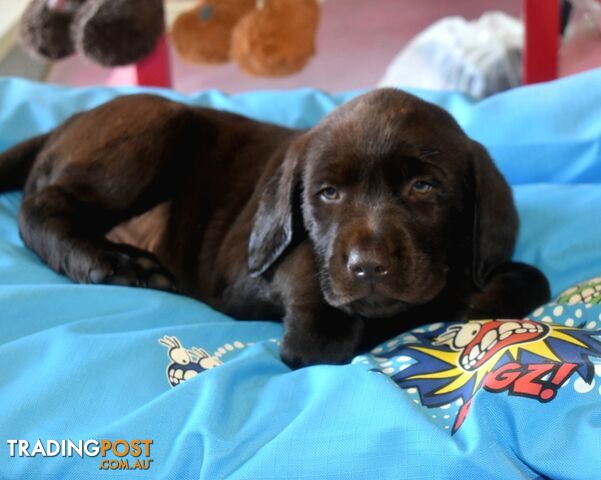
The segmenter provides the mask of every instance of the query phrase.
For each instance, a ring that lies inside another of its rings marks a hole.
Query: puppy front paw
[[[281,342],[280,348],[282,361],[292,369],[297,369],[309,366],[321,364],[329,364],[336,365],[345,364],[351,361],[356,354],[357,344],[355,340],[340,338],[324,338],[317,335],[303,335],[298,333],[286,332]]]
[[[115,249],[107,250],[100,253],[88,275],[88,283],[144,287],[168,291],[176,291],[176,283],[174,278],[159,262],[153,254],[125,245],[115,245]]]

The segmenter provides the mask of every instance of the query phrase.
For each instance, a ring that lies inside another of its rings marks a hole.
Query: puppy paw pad
[[[122,250],[106,251],[98,259],[94,268],[89,271],[88,278],[89,282],[95,284],[103,284],[125,286],[137,286],[169,291],[176,291],[175,278],[165,269],[160,264],[152,255],[126,246]]]

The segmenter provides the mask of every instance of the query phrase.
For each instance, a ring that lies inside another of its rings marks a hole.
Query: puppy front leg
[[[318,364],[340,364],[347,363],[357,354],[363,331],[362,322],[327,304],[322,296],[313,250],[309,243],[305,242],[294,249],[283,261],[274,275],[274,283],[278,288],[284,302],[285,314],[284,321],[285,333],[281,343],[281,352],[282,360],[293,369]]]
[[[26,197],[23,203],[19,218],[20,232],[25,244],[38,254],[51,268],[70,277],[74,281],[82,283],[101,283],[119,285],[139,286],[167,290],[175,290],[175,280],[171,274],[161,266],[157,258],[152,254],[127,245],[116,244],[104,239],[104,233],[119,220],[119,213],[107,210],[101,206],[83,202],[67,191],[57,186],[50,186]]]
[[[348,363],[358,352],[362,328],[362,323],[358,320],[350,317],[331,307],[304,304],[306,305],[291,305],[284,319],[285,333],[281,343],[281,358],[289,366],[294,369],[317,364],[341,364]]]

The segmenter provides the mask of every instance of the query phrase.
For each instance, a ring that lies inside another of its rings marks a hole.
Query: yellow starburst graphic
[[[600,333],[563,325],[538,323],[530,320],[476,320],[442,327],[439,332],[433,332],[429,342],[405,345],[395,355],[405,355],[415,359],[416,363],[395,375],[393,379],[403,388],[416,388],[419,392],[422,405],[433,408],[444,405],[461,398],[464,403],[458,414],[453,431],[458,429],[467,415],[472,397],[482,387],[491,392],[507,391],[511,394],[534,398],[546,403],[554,398],[559,387],[576,371],[589,383],[592,379],[593,371],[589,356],[601,356],[601,343],[594,337]]]

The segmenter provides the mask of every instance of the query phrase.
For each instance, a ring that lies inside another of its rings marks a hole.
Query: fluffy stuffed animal
[[[171,35],[175,45],[182,58],[191,62],[206,64],[223,63],[234,59],[243,71],[252,75],[271,76],[290,75],[302,69],[315,52],[315,39],[319,18],[319,0],[201,0],[194,9],[181,15],[175,22]]]
[[[267,76],[277,76],[290,75],[301,70],[315,53],[315,40],[319,18],[319,5],[317,0],[263,0],[257,9],[243,18],[235,28],[233,32],[231,57],[237,62],[242,70],[252,75]]]
[[[241,17],[252,11],[255,7],[255,0],[201,0],[195,8],[180,15],[176,20],[172,29],[171,37],[181,57],[188,62],[206,64],[215,64],[224,63],[230,60],[231,37],[233,29]]]
[[[162,0],[33,0],[24,12],[21,22],[21,38],[24,49],[36,56],[51,61],[60,59],[76,52],[103,66],[115,66],[133,63],[152,52],[158,39],[164,30],[164,12]]]

